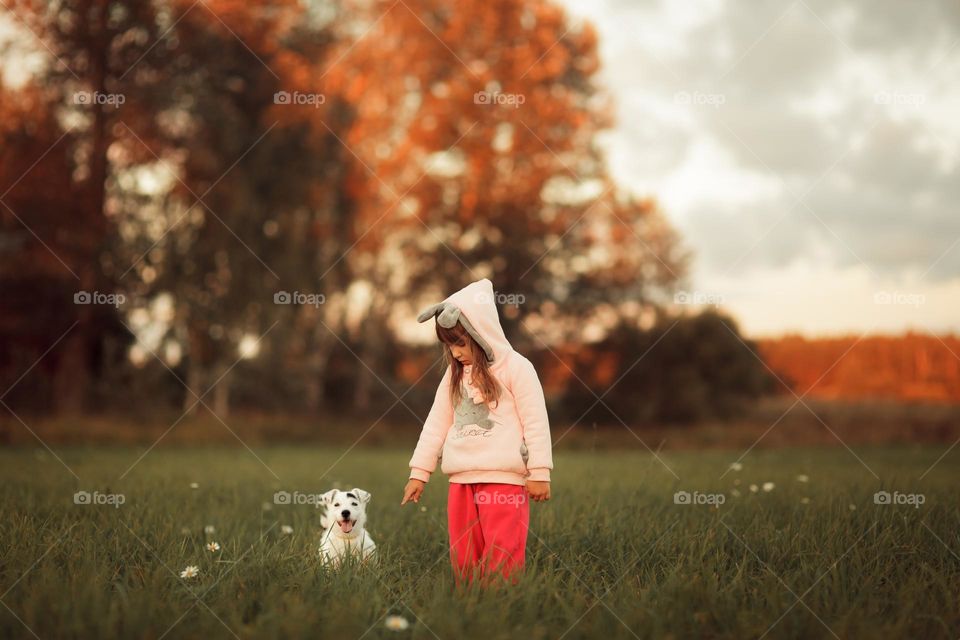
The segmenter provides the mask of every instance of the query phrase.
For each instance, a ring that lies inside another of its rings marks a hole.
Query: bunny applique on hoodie
[[[442,471],[455,483],[501,483],[523,485],[529,480],[548,481],[553,467],[551,437],[543,390],[534,366],[528,359],[514,350],[506,338],[499,320],[492,283],[488,278],[472,283],[417,316],[420,323],[433,318],[447,329],[459,322],[484,350],[492,374],[503,390],[499,402],[485,403],[478,389],[470,383],[471,365],[465,366],[464,387],[459,404],[455,408],[450,400],[451,368],[447,367],[436,392],[434,401],[409,464],[412,477],[427,482],[440,458]]]

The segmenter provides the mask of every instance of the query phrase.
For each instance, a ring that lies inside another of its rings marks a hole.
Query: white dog
[[[320,520],[323,531],[319,552],[323,561],[335,565],[339,565],[343,557],[353,554],[362,560],[367,560],[375,553],[376,545],[365,529],[366,517],[365,508],[372,496],[369,492],[356,488],[349,491],[331,490],[323,494],[323,502],[327,510]]]

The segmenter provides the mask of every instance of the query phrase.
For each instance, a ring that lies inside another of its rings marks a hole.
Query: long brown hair
[[[454,406],[458,405],[461,399],[461,384],[464,374],[464,365],[453,356],[450,345],[462,345],[466,342],[470,347],[472,370],[472,378],[474,385],[481,393],[485,402],[498,402],[501,394],[501,388],[489,368],[490,364],[483,349],[470,335],[459,321],[450,329],[442,327],[438,322],[435,323],[437,337],[443,345],[446,360],[451,368],[452,376],[451,380],[450,397]]]

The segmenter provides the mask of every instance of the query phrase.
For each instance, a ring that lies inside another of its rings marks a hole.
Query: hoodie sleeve
[[[553,467],[551,434],[543,389],[533,364],[523,357],[513,380],[513,392],[529,455],[527,463],[529,474],[528,479],[536,481],[550,481],[550,472]]]
[[[435,469],[449,429],[453,423],[454,415],[453,408],[449,394],[450,383],[452,375],[451,369],[448,365],[437,389],[432,407],[424,423],[419,439],[412,457],[409,463],[411,470],[409,477],[427,482],[431,474]]]

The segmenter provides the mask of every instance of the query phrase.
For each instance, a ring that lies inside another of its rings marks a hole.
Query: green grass
[[[354,449],[340,461],[341,449],[271,448],[256,451],[278,479],[246,449],[155,449],[121,479],[143,449],[59,449],[58,454],[79,480],[43,449],[0,452],[1,637],[248,638],[322,637],[363,638],[662,638],[853,638],[857,637],[956,638],[960,633],[960,516],[956,491],[960,477],[954,451],[920,479],[945,449],[866,449],[857,452],[879,480],[846,449],[754,451],[744,459],[743,470],[720,477],[740,452],[676,452],[662,455],[679,480],[646,451],[557,453],[552,502],[533,505],[526,572],[520,584],[510,589],[458,592],[452,589],[445,524],[446,478],[437,475],[420,506],[398,507],[409,451]],[[370,528],[382,556],[377,570],[326,571],[316,560],[319,513],[309,506],[264,506],[277,490],[319,493],[335,484],[371,490]],[[722,507],[673,504],[675,490],[725,493]],[[74,505],[76,490],[123,493],[123,506]],[[924,494],[922,507],[873,504],[875,490]],[[383,625],[386,613],[408,618],[411,629],[394,633]],[[199,565],[200,577],[186,582],[177,575],[187,565]],[[776,483],[773,491],[750,493],[749,484]],[[220,553],[203,549],[208,539],[220,542]]]

